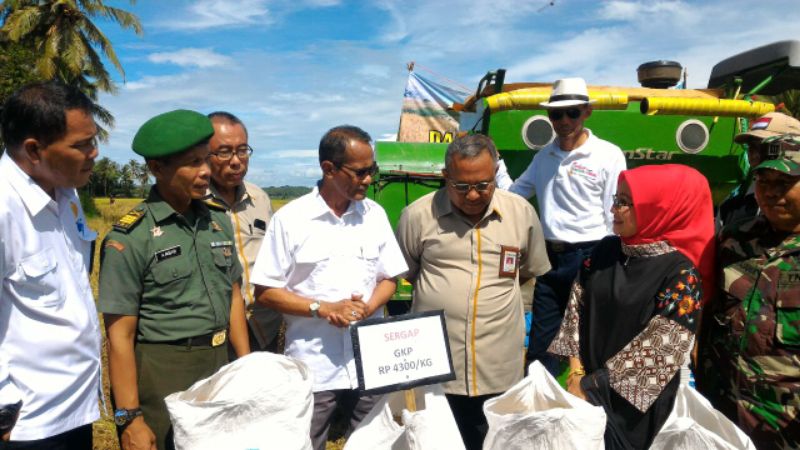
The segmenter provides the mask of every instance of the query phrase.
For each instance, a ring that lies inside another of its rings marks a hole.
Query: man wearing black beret
[[[115,421],[122,431],[120,440],[124,450],[157,448],[161,450],[174,448],[170,420],[163,398],[171,393],[187,389],[195,382],[212,374],[228,361],[226,342],[229,338],[238,357],[250,352],[242,297],[239,285],[242,269],[236,256],[230,221],[222,208],[201,200],[206,194],[210,178],[208,142],[214,131],[209,118],[194,111],[176,110],[153,117],[140,128],[133,140],[132,149],[144,158],[156,181],[147,199],[121,218],[103,241],[98,308],[104,315],[109,345],[109,365],[112,393],[116,408]]]

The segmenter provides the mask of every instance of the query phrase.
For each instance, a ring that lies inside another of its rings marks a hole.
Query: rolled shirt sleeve
[[[265,236],[254,265],[250,280],[252,284],[268,287],[279,288],[287,287],[288,275],[293,265],[289,242],[281,216],[276,214],[270,221]]]
[[[9,404],[17,402],[22,397],[20,392],[11,381],[9,371],[7,358],[0,347],[0,404]],[[5,247],[5,240],[0,236],[0,280],[4,280],[6,276]],[[0,307],[8,300],[3,295],[4,291],[0,285]]]
[[[382,224],[384,240],[379,249],[379,266],[377,272],[377,280],[394,278],[402,275],[408,272],[408,265],[401,249],[389,223],[385,212],[382,216],[383,226]]]
[[[527,199],[531,198],[535,192],[535,180],[534,180],[536,168],[535,169],[536,161],[536,155],[533,160],[522,174],[513,183],[508,189],[509,191],[517,194]]]
[[[621,151],[611,153],[613,154],[613,163],[608,172],[606,181],[603,192],[603,212],[605,220],[605,223],[609,233],[613,233],[613,215],[611,211],[611,207],[613,202],[613,197],[616,193],[619,175],[622,171],[626,170],[626,161],[624,155]]]
[[[527,247],[525,250],[524,258],[520,267],[520,276],[524,276],[529,278],[541,276],[551,269],[551,265],[546,250],[542,227],[535,209],[531,206],[529,209],[531,222],[528,229]]]
[[[413,225],[413,220],[410,216],[409,208],[405,208],[402,213],[397,228],[397,240],[400,245],[400,249],[407,265],[408,269],[403,277],[412,282],[417,278],[420,267],[420,261],[422,249],[422,243],[420,233],[420,227]]]
[[[99,282],[98,308],[102,313],[132,316],[138,316],[143,290],[143,276],[146,263],[142,246],[138,245],[133,245],[129,235],[120,232],[112,231],[104,238],[101,250],[101,260]]]

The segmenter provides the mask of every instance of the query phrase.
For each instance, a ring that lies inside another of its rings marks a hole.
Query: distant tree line
[[[116,197],[144,197],[150,184],[149,173],[145,164],[132,159],[124,164],[120,164],[104,156],[96,162],[88,185],[83,190],[88,192],[94,197],[107,197],[112,195]]]
[[[303,186],[288,186],[284,185],[279,187],[274,186],[263,188],[272,199],[292,199],[297,198],[310,192],[312,188]]]

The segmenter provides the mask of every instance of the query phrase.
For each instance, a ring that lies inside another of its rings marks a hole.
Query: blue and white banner
[[[405,90],[398,137],[398,142],[451,142],[458,127],[459,113],[452,109],[454,103],[463,103],[470,93],[462,88],[433,81],[412,71],[409,75]]]

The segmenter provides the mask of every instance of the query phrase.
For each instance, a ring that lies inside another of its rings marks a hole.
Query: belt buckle
[[[212,347],[216,347],[221,345],[225,343],[226,339],[226,330],[222,330],[217,332],[213,335],[211,343]]]
[[[551,250],[556,253],[561,253],[565,251],[566,249],[566,243],[561,241],[550,241],[551,246]]]

